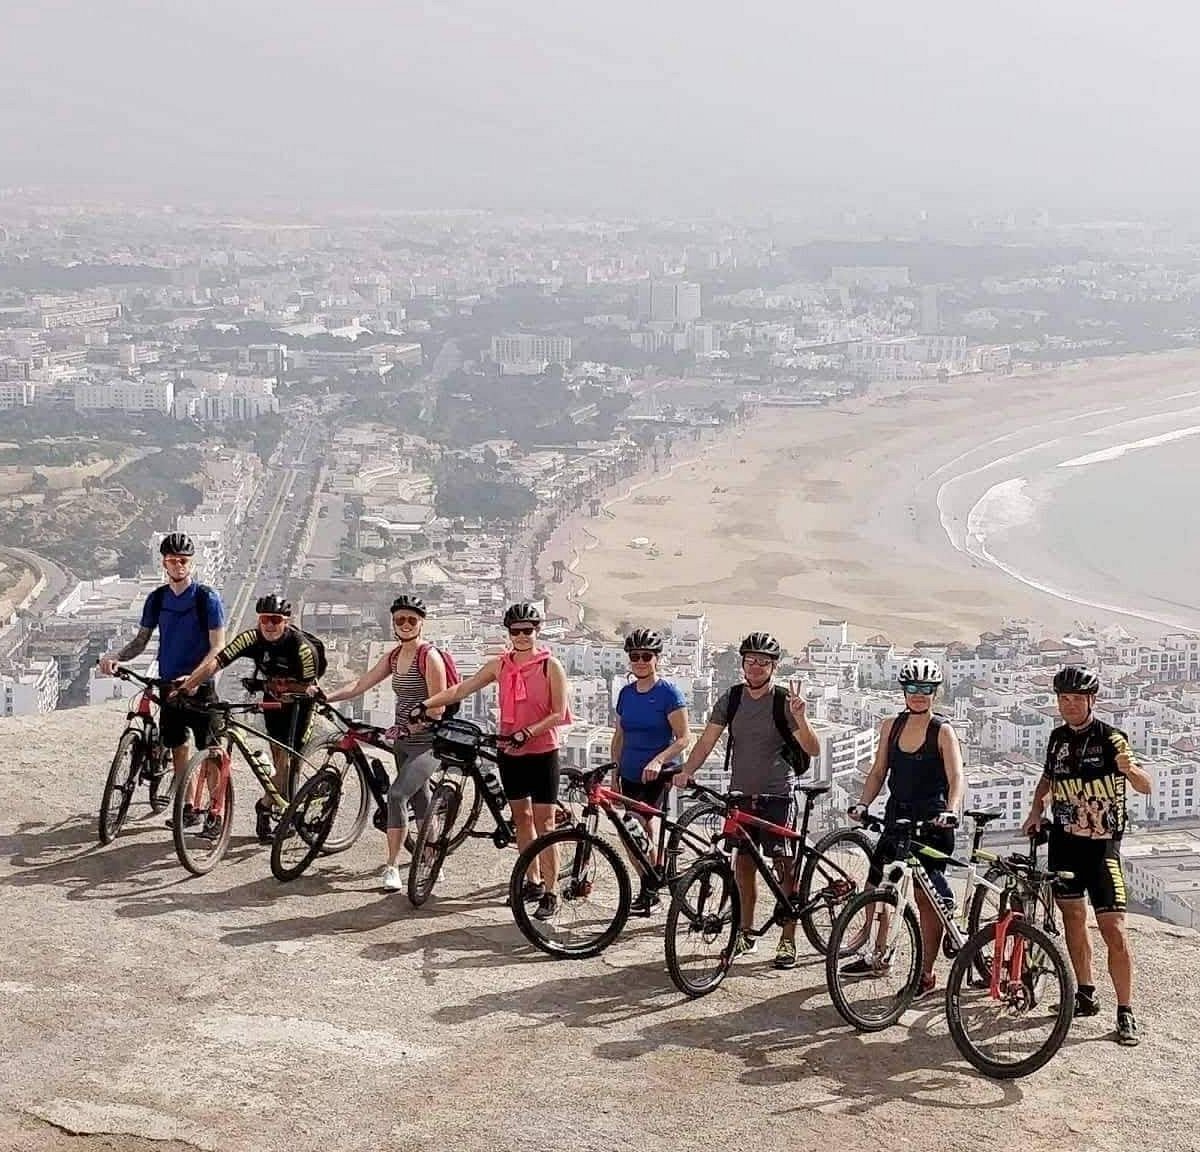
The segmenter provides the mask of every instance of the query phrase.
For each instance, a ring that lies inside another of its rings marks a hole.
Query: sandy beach
[[[988,490],[1029,469],[1049,452],[1103,451],[1129,437],[1130,423],[1160,428],[1196,422],[1200,351],[1077,363],[1051,372],[999,377],[969,376],[870,396],[823,409],[766,409],[713,443],[682,447],[700,457],[636,479],[633,490],[607,498],[605,515],[574,517],[560,528],[543,559],[577,557],[572,582],[591,628],[612,635],[622,621],[666,625],[677,610],[705,611],[717,642],[731,641],[753,628],[771,629],[795,650],[809,639],[818,618],[847,619],[858,638],[881,632],[897,643],[950,638],[971,641],[1009,617],[1026,617],[1063,630],[1079,620],[1117,622],[1135,634],[1160,635],[1161,624],[1052,594],[997,568],[968,531],[968,516]],[[549,585],[557,610],[564,611],[564,585]],[[649,547],[630,546],[640,536]]]

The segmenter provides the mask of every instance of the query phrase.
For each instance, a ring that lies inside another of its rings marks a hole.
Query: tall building
[[[650,279],[639,284],[638,295],[638,316],[641,320],[674,324],[691,322],[699,319],[702,313],[701,296],[701,287],[698,283],[668,279]]]
[[[100,410],[119,410],[129,412],[153,411],[165,414],[171,412],[174,401],[174,383],[169,379],[145,379],[141,380],[120,380],[109,382],[82,382],[77,385],[75,391],[75,409],[81,413]]]
[[[540,370],[549,364],[566,365],[571,360],[572,346],[570,337],[524,333],[498,335],[492,338],[491,351],[493,360],[504,370],[521,371]]]

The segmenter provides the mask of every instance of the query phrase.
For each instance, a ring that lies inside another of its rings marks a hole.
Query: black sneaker
[[[546,891],[541,897],[533,914],[534,918],[541,921],[549,920],[555,915],[558,909],[559,899],[557,893]]]
[[[191,804],[185,804],[183,810],[182,824],[184,829],[194,829],[200,826],[201,822],[201,815]],[[165,826],[170,829],[174,829],[175,825],[174,817],[170,817],[165,822]]]
[[[521,891],[521,902],[527,904],[540,902],[545,894],[544,884],[531,882],[527,879],[523,884]],[[511,906],[511,897],[506,895],[505,906]]]
[[[259,844],[266,844],[272,841],[274,833],[273,806],[269,804],[265,805],[261,800],[256,803],[255,811],[256,813],[255,834]]]
[[[1095,996],[1077,991],[1075,995],[1074,1017],[1095,1017],[1101,1011],[1099,1002]]]
[[[1137,1046],[1140,1041],[1137,1025],[1133,1012],[1129,1009],[1118,1011],[1116,1029],[1117,1043],[1123,1046]]]
[[[197,835],[199,838],[215,842],[221,839],[224,822],[222,816],[210,814],[205,821],[202,829]]]
[[[658,892],[647,887],[643,887],[631,904],[630,909],[631,914],[642,916],[649,916],[652,910],[660,905],[661,900]]]

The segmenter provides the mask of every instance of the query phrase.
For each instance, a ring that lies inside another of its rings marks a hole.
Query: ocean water
[[[1092,451],[1070,459],[1071,467],[1057,465],[995,486],[972,512],[972,525],[989,559],[1022,581],[1080,603],[1080,618],[1090,618],[1089,609],[1117,610],[1142,616],[1162,625],[1200,630],[1200,435],[1175,433],[1151,444],[1140,443],[1134,448]]]

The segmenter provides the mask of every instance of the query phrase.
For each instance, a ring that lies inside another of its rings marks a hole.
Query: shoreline
[[[572,582],[593,630],[610,633],[623,618],[663,627],[677,611],[705,611],[714,643],[730,642],[753,627],[774,630],[794,652],[808,641],[818,618],[846,619],[859,639],[880,632],[896,643],[943,639],[969,641],[1013,618],[1037,621],[1051,631],[1072,628],[1082,615],[1101,624],[1116,622],[1134,634],[1157,635],[1168,628],[1087,595],[1087,589],[1038,589],[996,566],[995,556],[966,550],[968,518],[988,491],[1007,480],[1031,475],[1047,457],[1105,460],[1123,444],[1154,437],[1119,433],[1133,423],[1182,426],[1200,393],[1184,389],[1200,378],[1200,352],[1190,351],[1090,362],[1051,371],[1004,377],[964,377],[858,398],[824,409],[766,409],[720,437],[699,458],[680,462],[662,482],[661,505],[609,501],[610,516],[585,521],[596,544],[576,550]],[[639,535],[653,541],[658,556],[627,547]],[[1020,575],[1039,577],[1034,561]]]

